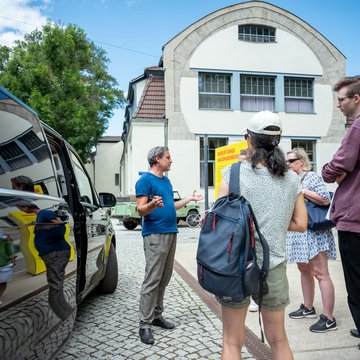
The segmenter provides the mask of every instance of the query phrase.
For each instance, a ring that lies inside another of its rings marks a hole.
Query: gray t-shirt
[[[242,161],[240,172],[240,194],[246,198],[251,204],[261,232],[266,239],[269,245],[270,255],[270,269],[286,261],[286,237],[289,224],[293,213],[296,200],[298,195],[302,190],[301,184],[296,174],[292,170],[287,171],[284,177],[273,176],[266,167],[253,169],[250,163],[246,161]],[[229,184],[230,174],[230,166],[223,169],[222,174],[225,181]],[[260,244],[257,247],[258,262],[261,267],[262,261],[262,248]],[[256,233],[255,237],[258,242],[257,234]]]

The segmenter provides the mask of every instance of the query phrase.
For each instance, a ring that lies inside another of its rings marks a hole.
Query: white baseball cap
[[[255,114],[250,120],[248,124],[247,130],[257,134],[274,135],[281,135],[282,130],[282,126],[281,121],[278,115],[268,110],[262,111]],[[264,130],[270,126],[275,126],[279,128],[278,130]]]

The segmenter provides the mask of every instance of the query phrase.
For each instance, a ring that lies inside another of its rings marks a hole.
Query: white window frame
[[[224,110],[231,109],[231,74],[225,73],[219,73],[199,72],[198,79],[199,103],[199,109],[219,109]]]
[[[248,25],[238,25],[238,39],[244,41],[260,43],[272,43],[276,41],[276,28],[271,27],[262,25],[246,24]]]
[[[290,113],[314,113],[314,79],[312,78],[284,77],[284,104],[285,112]]]
[[[269,76],[246,74],[240,74],[240,107],[241,111],[261,111],[266,110],[275,111],[275,100],[276,94],[275,90],[276,86],[276,76]]]

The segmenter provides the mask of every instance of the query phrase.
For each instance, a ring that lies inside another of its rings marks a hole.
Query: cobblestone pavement
[[[138,332],[138,312],[139,294],[144,272],[144,259],[141,232],[139,228],[134,231],[127,231],[114,220],[117,237],[117,252],[119,267],[119,284],[115,293],[107,296],[92,294],[78,307],[78,313],[73,334],[56,359],[60,360],[83,359],[129,359],[136,360],[147,359],[151,360],[162,359],[220,359],[222,337],[221,332],[222,325],[220,321],[175,271],[166,292],[164,317],[177,325],[174,330],[165,330],[153,326],[155,344],[151,346],[140,343]],[[254,359],[244,347],[243,359]],[[179,237],[179,241],[187,241],[183,233]],[[189,230],[179,228],[180,232]]]

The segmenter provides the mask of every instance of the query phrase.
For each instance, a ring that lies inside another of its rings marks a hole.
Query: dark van
[[[78,303],[95,288],[101,293],[115,292],[118,280],[115,233],[112,227],[106,207],[113,207],[116,202],[114,195],[107,193],[97,194],[79,157],[71,146],[55,131],[40,121],[36,113],[7,91],[0,87],[0,359],[48,359],[53,358],[73,329]]]

